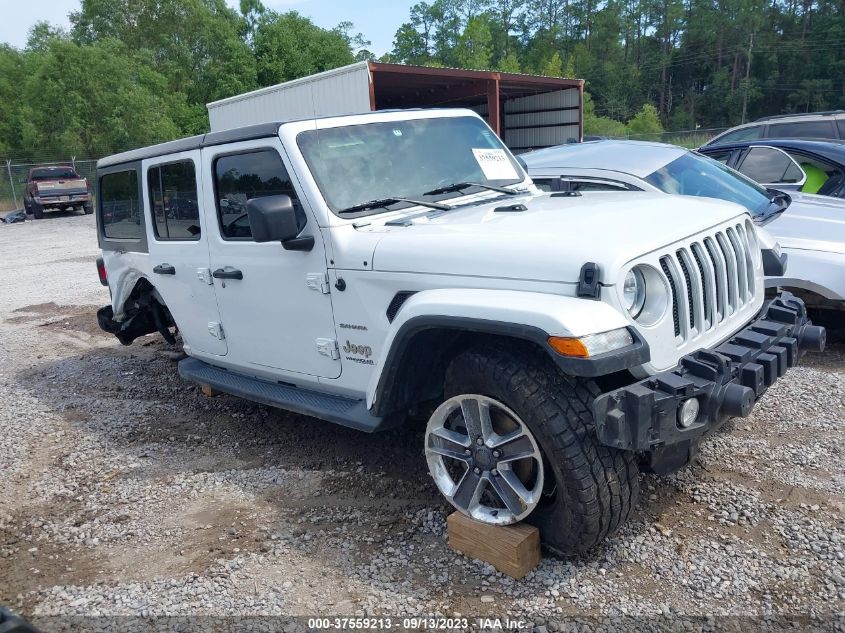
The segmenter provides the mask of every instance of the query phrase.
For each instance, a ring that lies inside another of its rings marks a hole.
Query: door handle
[[[153,268],[153,272],[157,274],[166,275],[175,275],[175,269],[172,265],[165,263],[157,265]]]
[[[241,280],[243,279],[243,275],[242,271],[235,269],[228,269],[220,268],[213,271],[212,276],[217,279],[228,279]]]

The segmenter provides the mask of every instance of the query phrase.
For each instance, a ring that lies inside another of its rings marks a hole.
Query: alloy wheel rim
[[[544,480],[543,461],[539,446],[525,423],[507,406],[490,397],[476,394],[462,394],[446,400],[433,413],[427,425],[425,437],[425,451],[429,470],[439,490],[456,509],[475,519],[489,524],[504,525],[520,521],[531,513],[541,498]]]

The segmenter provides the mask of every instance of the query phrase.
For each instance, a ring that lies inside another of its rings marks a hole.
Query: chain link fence
[[[619,137],[613,137],[621,139],[662,142],[681,146],[690,149],[694,149],[700,147],[713,137],[730,128],[709,128],[705,129],[670,131],[665,131],[658,133],[635,134],[629,133]]]
[[[53,160],[33,162],[16,161],[12,159],[2,159],[2,173],[0,173],[0,212],[7,212],[23,208],[23,194],[26,187],[26,180],[31,168],[43,166],[71,166],[81,176],[86,178],[93,185],[96,175],[96,159],[85,159],[81,160],[71,156],[66,159],[58,158]]]

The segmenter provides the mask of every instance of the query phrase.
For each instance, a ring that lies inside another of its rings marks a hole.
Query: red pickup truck
[[[63,210],[68,208],[81,209],[86,214],[93,213],[93,207],[90,187],[87,179],[81,176],[70,166],[43,166],[30,169],[26,182],[26,186],[24,194],[24,205],[26,212],[33,215],[37,219],[43,218],[45,210]]]

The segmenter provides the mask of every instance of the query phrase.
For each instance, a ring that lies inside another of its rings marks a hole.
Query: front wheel
[[[598,444],[590,407],[599,390],[593,382],[563,376],[545,355],[521,349],[470,349],[454,359],[448,369],[444,388],[446,399],[428,421],[425,439],[426,458],[434,481],[446,498],[460,511],[477,520],[493,524],[509,524],[523,519],[539,527],[543,544],[560,555],[582,554],[614,532],[630,515],[639,494],[638,470],[633,454]]]

